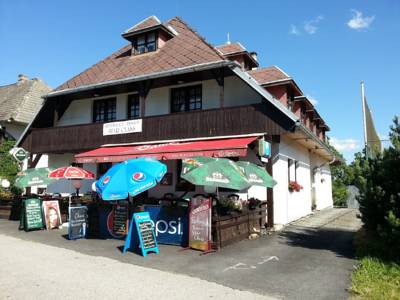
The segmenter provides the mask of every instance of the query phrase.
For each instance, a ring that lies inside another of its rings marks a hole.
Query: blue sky
[[[232,42],[239,41],[249,50],[257,52],[261,66],[278,65],[295,79],[305,94],[317,101],[316,107],[331,128],[329,135],[334,143],[344,154],[347,160],[351,160],[354,152],[360,150],[363,142],[360,94],[360,81],[365,80],[367,97],[378,133],[385,139],[394,114],[400,114],[400,101],[397,90],[400,79],[400,1],[301,1],[252,1],[250,6],[246,2],[222,1],[112,1],[44,0],[38,1],[0,0],[0,86],[15,82],[19,73],[44,79],[51,87],[55,87],[126,44],[120,36],[121,32],[149,15],[156,15],[163,21],[177,15],[183,18],[213,45],[225,43],[228,31]]]

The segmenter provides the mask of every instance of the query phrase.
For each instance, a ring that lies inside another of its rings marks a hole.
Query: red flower
[[[302,188],[303,190],[303,186],[301,186],[298,182],[294,181],[290,181],[289,183],[289,187],[288,187],[290,191],[294,191],[299,192]]]

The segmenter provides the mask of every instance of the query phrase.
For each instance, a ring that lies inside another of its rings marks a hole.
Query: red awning
[[[151,157],[160,160],[164,160],[181,159],[196,156],[229,157],[246,156],[247,152],[247,146],[258,137],[246,137],[244,138],[239,138],[212,140],[207,140],[188,142],[175,143],[155,144],[128,146],[103,147],[93,150],[75,155],[75,162],[80,163],[120,162],[131,158],[144,157]]]

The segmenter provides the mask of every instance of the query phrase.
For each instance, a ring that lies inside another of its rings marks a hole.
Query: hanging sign
[[[271,144],[263,139],[261,139],[259,140],[259,144],[258,151],[260,156],[266,158],[270,158],[271,156]]]
[[[139,246],[144,257],[150,252],[159,253],[158,245],[156,240],[153,226],[148,212],[142,212],[138,213],[134,213],[130,224],[128,233],[123,251],[124,254],[129,249],[136,249],[139,244]],[[137,228],[135,233],[133,227]]]
[[[27,200],[23,200],[23,208],[21,213],[20,224],[20,229],[24,229],[26,231],[37,229],[42,229],[43,227],[42,208],[40,199],[25,199]]]
[[[195,199],[191,199],[190,207],[189,220],[189,248],[205,251],[211,250],[211,206],[212,204],[211,199],[201,199],[197,198]]]
[[[12,154],[15,159],[19,162],[22,162],[27,158],[28,154],[23,148],[16,148],[12,150]]]
[[[113,232],[118,235],[124,236],[127,234],[128,228],[128,218],[129,208],[128,204],[124,205],[119,204],[113,206],[113,223],[112,228],[113,226]]]
[[[73,240],[82,238],[86,237],[88,224],[88,216],[87,212],[88,208],[85,206],[79,206],[77,207],[69,207],[69,219],[68,236],[70,240]]]
[[[129,133],[142,132],[142,119],[136,119],[134,120],[122,121],[107,123],[103,124],[103,136],[112,135],[126,134]]]
[[[50,201],[43,201],[42,205],[43,207],[44,217],[47,230],[58,228],[62,225],[61,215],[59,206],[59,202],[57,200],[54,200]]]

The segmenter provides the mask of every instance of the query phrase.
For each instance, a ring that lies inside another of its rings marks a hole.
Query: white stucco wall
[[[274,144],[273,153],[276,153],[273,165],[273,178],[277,181],[277,185],[275,186],[273,191],[274,197],[274,220],[275,224],[287,224],[312,212],[311,208],[312,204],[311,197],[311,189],[310,160],[308,150],[300,145],[296,141],[292,141],[282,137],[280,144]],[[298,161],[297,176],[297,182],[304,187],[300,192],[289,192],[288,187],[288,158]]]
[[[319,210],[333,206],[332,189],[332,182],[330,169],[329,162],[323,159],[319,156],[314,154],[310,154],[310,158],[313,176],[313,193],[316,209]]]
[[[151,89],[148,94],[145,107],[146,111],[145,116],[151,116],[162,115],[170,113],[170,89],[173,88],[202,84],[202,105],[203,109],[211,109],[219,107],[219,87],[216,80],[206,80],[204,81],[194,82],[186,84],[174,85],[166,87]],[[56,126],[61,126],[92,123],[92,111],[93,101],[113,97],[117,98],[116,108],[117,112],[117,120],[122,120],[127,118],[127,102],[128,94],[120,94],[104,97],[99,97],[72,101],[60,120],[56,122]],[[251,104],[261,102],[261,97],[255,91],[246,85],[242,80],[235,76],[225,77],[224,98],[224,105],[227,107]]]

